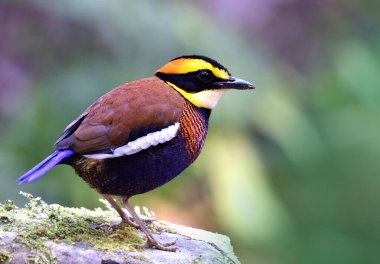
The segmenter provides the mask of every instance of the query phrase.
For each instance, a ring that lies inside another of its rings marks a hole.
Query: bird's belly
[[[166,183],[175,177],[191,164],[194,159],[190,159],[186,150],[185,143],[179,136],[171,141],[165,143],[145,150],[132,155],[114,158],[100,160],[80,158],[72,164],[78,174],[93,187],[103,194],[120,195],[129,197],[152,190]]]

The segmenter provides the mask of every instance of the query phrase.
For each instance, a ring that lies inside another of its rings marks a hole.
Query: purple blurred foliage
[[[204,0],[203,3],[221,19],[230,23],[236,22],[242,29],[245,36],[252,39],[259,40],[274,53],[274,58],[283,60],[294,67],[301,72],[306,73],[310,70],[313,70],[313,65],[325,63],[328,58],[329,46],[336,38],[345,34],[344,28],[343,24],[346,16],[349,16],[352,1],[345,2],[341,0],[245,0],[238,1],[232,0]],[[333,28],[339,28],[339,31]]]
[[[69,18],[57,13],[47,5],[46,6],[36,5],[33,0],[26,3],[6,1],[0,3],[0,117],[1,120],[9,120],[13,115],[17,113],[17,106],[23,103],[29,92],[33,88],[35,81],[47,74],[54,72],[54,67],[61,66],[69,63],[83,55],[94,53],[98,55],[109,55],[113,53],[112,48],[106,40],[102,38],[100,33],[96,25],[87,23]]]

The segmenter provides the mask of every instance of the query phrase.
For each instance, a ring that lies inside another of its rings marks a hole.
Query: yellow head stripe
[[[230,78],[228,72],[222,69],[215,67],[210,63],[201,59],[187,58],[180,58],[173,61],[171,61],[158,70],[157,72],[159,72],[167,74],[184,74],[201,70],[209,70],[218,78],[224,79],[226,80]]]

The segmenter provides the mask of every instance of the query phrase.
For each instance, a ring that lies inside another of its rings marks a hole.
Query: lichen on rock
[[[64,242],[68,244],[72,244],[76,242],[83,242],[93,246],[99,250],[113,250],[117,249],[130,250],[133,244],[142,242],[137,230],[131,227],[124,225],[112,232],[108,232],[110,226],[114,225],[117,221],[117,216],[111,211],[98,208],[94,210],[90,210],[83,208],[69,208],[54,204],[49,205],[38,197],[36,198],[29,194],[21,192],[29,201],[24,208],[19,208],[15,206],[13,202],[7,200],[4,204],[0,204],[0,222],[2,230],[17,232],[20,242],[33,249],[40,250],[44,247],[44,243],[49,240],[59,243]]]
[[[21,192],[22,195],[28,199],[28,203],[22,208],[17,207],[13,202],[8,200],[4,203],[0,203],[0,263],[23,263],[27,261],[34,263],[68,263],[66,261],[84,263],[98,263],[105,261],[120,263],[239,263],[234,255],[228,237],[204,231],[156,221],[149,226],[152,231],[158,239],[164,242],[176,240],[177,252],[168,252],[152,249],[141,250],[136,248],[135,245],[144,242],[143,235],[138,229],[125,225],[109,228],[120,222],[120,216],[104,201],[106,209],[98,208],[94,210],[90,210],[83,208],[69,208],[56,204],[47,204],[40,198]],[[151,214],[148,209],[143,209],[147,214]]]

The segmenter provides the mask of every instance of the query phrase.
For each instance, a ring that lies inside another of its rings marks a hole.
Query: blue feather
[[[73,150],[67,149],[57,149],[50,155],[18,179],[20,185],[21,184],[32,182],[38,179],[55,166],[68,157],[74,154]]]

